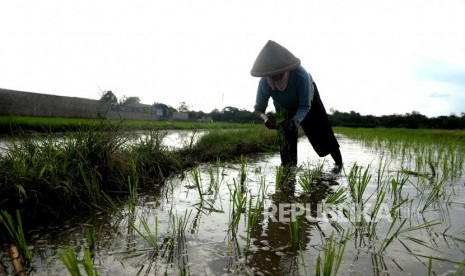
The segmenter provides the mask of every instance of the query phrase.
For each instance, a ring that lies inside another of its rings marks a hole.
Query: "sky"
[[[285,47],[301,60],[303,67],[313,76],[327,111],[355,112],[377,116],[418,112],[429,117],[455,114],[460,116],[465,109],[465,0],[393,0],[385,1],[363,0],[228,0],[131,0],[88,0],[72,1],[68,0],[14,1],[0,0],[0,88],[57,95],[99,99],[104,91],[111,90],[118,98],[136,96],[145,104],[162,103],[178,108],[183,101],[191,110],[208,112],[228,106],[253,111],[258,80],[249,74],[256,57],[268,40],[273,40]],[[271,100],[267,111],[274,110]]]

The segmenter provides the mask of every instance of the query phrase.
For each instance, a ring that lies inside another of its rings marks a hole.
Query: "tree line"
[[[414,129],[419,128],[444,129],[465,129],[465,112],[462,112],[460,116],[453,114],[447,116],[429,117],[423,115],[416,111],[409,113],[377,116],[371,115],[362,115],[356,111],[342,112],[335,110],[330,110],[329,117],[333,126],[373,128],[375,127],[398,128],[410,128]],[[250,111],[230,106],[225,107],[221,110],[215,109],[208,113],[201,111],[192,111],[186,102],[181,101],[178,109],[162,103],[153,102],[152,106],[164,109],[167,113],[180,112],[184,112],[188,113],[188,118],[192,120],[198,120],[209,116],[213,121],[218,122],[251,123],[263,123]],[[119,101],[111,91],[107,91],[102,95],[101,100],[109,101],[115,104],[124,105],[131,103],[140,103],[139,97],[124,97]],[[269,115],[273,115],[273,112],[268,112]]]
[[[354,111],[348,113],[346,112],[333,111],[330,117],[333,125],[336,126],[359,127],[376,127],[399,128],[410,128],[414,129],[419,128],[442,129],[465,129],[465,113],[462,112],[460,116],[453,114],[446,116],[441,116],[428,118],[427,116],[423,115],[416,111],[412,111],[411,113],[378,116],[368,115],[361,115]]]
[[[356,111],[342,112],[335,110],[331,110],[331,114],[328,114],[331,122],[333,126],[371,128],[379,127],[394,128],[408,128],[415,129],[419,128],[442,129],[465,129],[465,113],[462,113],[460,117],[454,114],[446,116],[441,116],[429,118],[416,111],[412,111],[411,113],[378,116],[368,115],[362,115]],[[242,110],[232,107],[227,107],[220,111],[216,110],[212,111],[210,114],[214,121],[248,122],[261,123],[252,112],[246,110]],[[274,113],[268,112],[269,115]]]

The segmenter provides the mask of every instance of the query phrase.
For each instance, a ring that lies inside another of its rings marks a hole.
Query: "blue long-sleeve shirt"
[[[255,110],[265,113],[270,96],[273,100],[273,103],[277,112],[284,110],[295,114],[293,118],[292,118],[298,127],[310,110],[314,93],[313,88],[313,81],[311,75],[301,66],[300,66],[291,72],[290,78],[287,86],[284,91],[274,90],[269,86],[266,80],[266,77],[262,77],[259,82],[256,98]]]

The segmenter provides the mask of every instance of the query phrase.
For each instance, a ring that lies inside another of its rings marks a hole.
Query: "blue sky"
[[[327,110],[356,111],[364,115],[380,115],[401,114],[417,111],[430,117],[465,112],[465,0],[399,1],[345,0],[295,0],[285,1],[267,0],[243,1],[206,0],[134,1],[108,0],[92,1],[88,0],[74,1],[53,0],[31,1],[18,0],[0,2],[0,88],[98,99],[102,90],[113,90],[117,96],[137,96],[145,103],[161,102],[177,107],[184,100],[194,110],[210,111],[215,108],[230,106],[252,110],[258,79],[250,76],[250,70],[257,54],[269,39],[274,40],[287,48],[301,59],[303,65],[314,77]]]

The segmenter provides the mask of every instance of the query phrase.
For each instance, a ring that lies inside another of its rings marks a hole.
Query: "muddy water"
[[[278,154],[263,156],[247,163],[247,176],[242,187],[240,181],[241,164],[205,165],[199,168],[203,197],[201,201],[193,172],[167,180],[163,189],[150,191],[139,194],[134,208],[126,201],[119,202],[119,209],[108,212],[96,212],[94,216],[77,217],[61,225],[55,225],[34,231],[33,239],[30,243],[34,257],[32,275],[67,275],[64,265],[57,255],[71,245],[81,260],[84,249],[89,247],[84,232],[89,228],[94,229],[96,243],[93,253],[93,263],[100,275],[158,275],[162,274],[225,275],[315,275],[317,258],[324,255],[324,248],[332,234],[337,244],[345,231],[350,231],[339,271],[339,275],[385,275],[426,274],[429,269],[429,257],[433,258],[431,268],[438,275],[456,270],[458,265],[465,257],[464,247],[465,233],[465,203],[464,178],[460,177],[447,184],[447,194],[451,200],[434,206],[423,213],[417,210],[425,204],[416,187],[422,187],[424,179],[411,176],[403,191],[411,200],[408,205],[403,206],[399,222],[406,219],[406,224],[385,250],[381,252],[382,243],[399,227],[398,223],[389,231],[393,219],[389,211],[393,204],[392,194],[388,189],[384,201],[384,210],[372,232],[360,222],[337,217],[337,213],[331,213],[333,219],[328,219],[328,212],[321,204],[330,192],[349,185],[347,175],[354,164],[367,168],[372,176],[364,196],[366,212],[369,216],[369,204],[373,205],[376,200],[377,177],[380,159],[386,166],[385,177],[394,176],[405,164],[398,158],[375,151],[345,137],[338,137],[344,161],[344,170],[338,174],[333,172],[332,160],[318,157],[304,138],[299,140],[299,164],[301,168],[295,177],[295,183],[289,183],[286,189],[276,189],[276,173],[280,160]],[[300,176],[320,165],[324,166],[323,172],[310,194],[304,193],[298,182]],[[295,246],[290,234],[291,204],[305,206],[304,210],[299,210],[300,224],[297,233],[299,242]],[[247,203],[235,226],[232,218],[238,208],[233,203],[233,195],[238,195],[242,189]],[[254,220],[247,218],[258,202],[262,203],[255,226],[248,231],[247,224]],[[156,241],[158,249],[148,243],[141,235],[149,236],[142,222],[146,222]],[[432,221],[438,221],[435,225],[418,229],[414,227]],[[7,265],[6,255],[0,255],[2,262]],[[356,209],[349,204],[346,208],[349,212]]]

